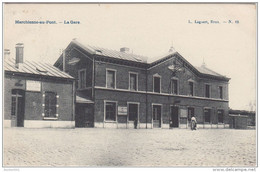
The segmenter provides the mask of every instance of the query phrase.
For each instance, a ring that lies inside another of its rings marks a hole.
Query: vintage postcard
[[[2,113],[3,129],[3,168],[44,167],[179,167],[184,168],[195,167],[222,168],[218,171],[239,170],[255,171],[257,166],[256,105],[256,81],[257,3],[95,3],[3,3],[3,109]]]

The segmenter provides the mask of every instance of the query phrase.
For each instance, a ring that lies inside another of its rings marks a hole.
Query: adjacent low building
[[[125,47],[117,51],[86,45],[75,39],[74,38],[54,65],[72,76],[76,79],[76,94],[78,100],[76,104],[76,125],[83,127],[89,126],[109,128],[134,128],[134,120],[137,120],[138,128],[188,128],[192,116],[196,117],[199,128],[225,128],[229,126],[228,106],[229,108],[228,87],[230,79],[209,69],[204,65],[197,67],[191,65],[188,61],[172,48],[169,51],[166,55],[154,62],[148,63],[146,57],[133,54]]]
[[[75,93],[74,78],[50,64],[39,62],[25,61],[23,55],[24,45],[20,43],[16,45],[16,55],[15,59],[8,57],[10,54],[9,50],[5,51],[4,68],[4,127],[31,127],[35,128],[50,127],[61,127],[68,128],[75,127],[74,109]]]

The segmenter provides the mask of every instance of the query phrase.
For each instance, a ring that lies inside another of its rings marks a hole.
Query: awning
[[[76,96],[76,103],[95,103],[93,101],[86,98],[80,97],[81,96]]]

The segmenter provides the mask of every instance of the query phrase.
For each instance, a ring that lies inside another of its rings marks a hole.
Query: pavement
[[[89,166],[96,167],[108,167],[112,166],[129,167],[143,166],[162,167],[229,167],[233,166],[246,167],[256,167],[256,130],[213,129],[202,129],[194,131],[187,129],[112,129],[87,128],[65,129],[37,129],[15,128],[4,128],[3,133],[3,167],[40,167],[44,166],[59,167],[85,167]]]

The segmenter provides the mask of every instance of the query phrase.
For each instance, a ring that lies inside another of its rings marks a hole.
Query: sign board
[[[41,82],[39,81],[26,80],[26,90],[29,91],[36,91],[40,92],[41,90]]]
[[[127,107],[125,106],[118,106],[118,115],[127,115]]]
[[[188,113],[187,109],[180,109],[180,117],[184,117],[187,118]]]

